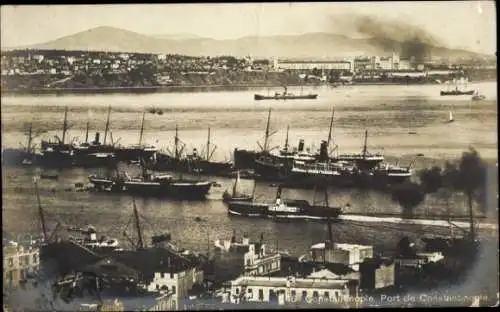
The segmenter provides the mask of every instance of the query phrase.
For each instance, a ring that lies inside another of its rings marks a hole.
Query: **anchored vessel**
[[[296,95],[292,93],[287,92],[287,87],[284,87],[284,91],[283,93],[279,93],[277,92],[273,95],[268,95],[254,94],[254,100],[286,100],[305,99],[317,99],[318,95],[318,94],[305,94]]]
[[[458,80],[457,79],[453,79],[455,85],[455,89],[451,90],[449,88],[450,84],[448,82],[448,89],[444,91],[442,90],[440,93],[441,96],[449,96],[468,95],[472,95],[474,94],[474,90],[469,90],[459,89],[458,82]],[[463,78],[459,81],[462,81],[465,86],[467,86],[467,80],[464,80]]]
[[[145,168],[141,160],[142,175],[137,177],[131,177],[126,173],[120,176],[119,174],[115,177],[99,177],[95,175],[90,175],[89,180],[95,187],[107,191],[122,192],[147,196],[169,196],[190,199],[199,199],[204,198],[212,186],[212,182],[187,179],[183,178],[175,178],[170,175],[154,175]]]
[[[277,191],[275,202],[270,203],[249,201],[232,201],[228,202],[228,213],[234,215],[249,217],[266,217],[276,219],[315,219],[320,220],[337,219],[341,212],[341,207],[329,207],[328,204],[326,188],[325,189],[325,205],[311,205],[307,200],[282,200],[281,197],[282,187],[280,186]]]

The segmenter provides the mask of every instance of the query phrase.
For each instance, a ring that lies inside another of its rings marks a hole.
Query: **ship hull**
[[[254,169],[255,165],[255,159],[259,154],[258,152],[246,150],[241,150],[235,149],[233,153],[234,167],[234,168],[238,170],[241,169]]]
[[[283,211],[272,211],[270,208],[274,205],[271,203],[260,203],[240,201],[228,202],[228,213],[231,215],[246,217],[266,218],[270,218],[278,220],[280,219],[293,220],[305,220],[309,219],[316,220],[333,220],[338,218],[341,213],[340,208],[327,208],[320,206],[308,206],[302,207],[295,212]]]
[[[474,90],[468,91],[458,91],[454,90],[456,91],[441,91],[440,94],[442,96],[451,96],[468,95],[472,95],[474,94]]]
[[[292,100],[305,99],[309,99],[314,100],[312,99],[317,99],[318,95],[318,94],[298,95],[283,95],[267,96],[258,94],[254,94],[254,100]]]
[[[210,182],[184,181],[162,182],[122,181],[115,181],[111,179],[91,177],[88,179],[95,187],[102,190],[126,193],[143,196],[149,196],[162,197],[164,196],[185,199],[203,199],[208,193],[212,185]]]
[[[87,168],[106,167],[114,167],[118,164],[118,160],[116,158],[114,154],[109,153],[105,154],[98,154],[76,155],[75,158],[75,165],[79,167]]]

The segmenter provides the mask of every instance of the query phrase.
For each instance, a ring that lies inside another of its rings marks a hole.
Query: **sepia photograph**
[[[3,311],[174,311],[178,310],[423,308],[428,307],[493,307],[499,304],[499,279],[496,6],[494,1],[374,1],[366,2],[290,2],[67,5],[1,5],[1,91]]]

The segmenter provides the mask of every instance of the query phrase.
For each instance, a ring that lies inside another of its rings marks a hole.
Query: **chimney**
[[[303,152],[304,150],[304,140],[302,139],[299,140],[298,150],[299,152]]]
[[[328,159],[328,148],[326,140],[321,142],[320,151],[320,160],[323,161],[327,161]]]
[[[100,137],[100,133],[98,132],[97,132],[95,134],[95,139],[94,144],[98,144],[100,143],[99,141]]]

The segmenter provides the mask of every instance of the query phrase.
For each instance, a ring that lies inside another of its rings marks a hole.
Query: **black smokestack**
[[[304,150],[304,140],[302,139],[299,140],[298,150],[299,152],[303,152]]]
[[[94,144],[98,144],[100,143],[99,139],[100,141],[100,134],[101,133],[97,132],[95,134],[95,139]]]

